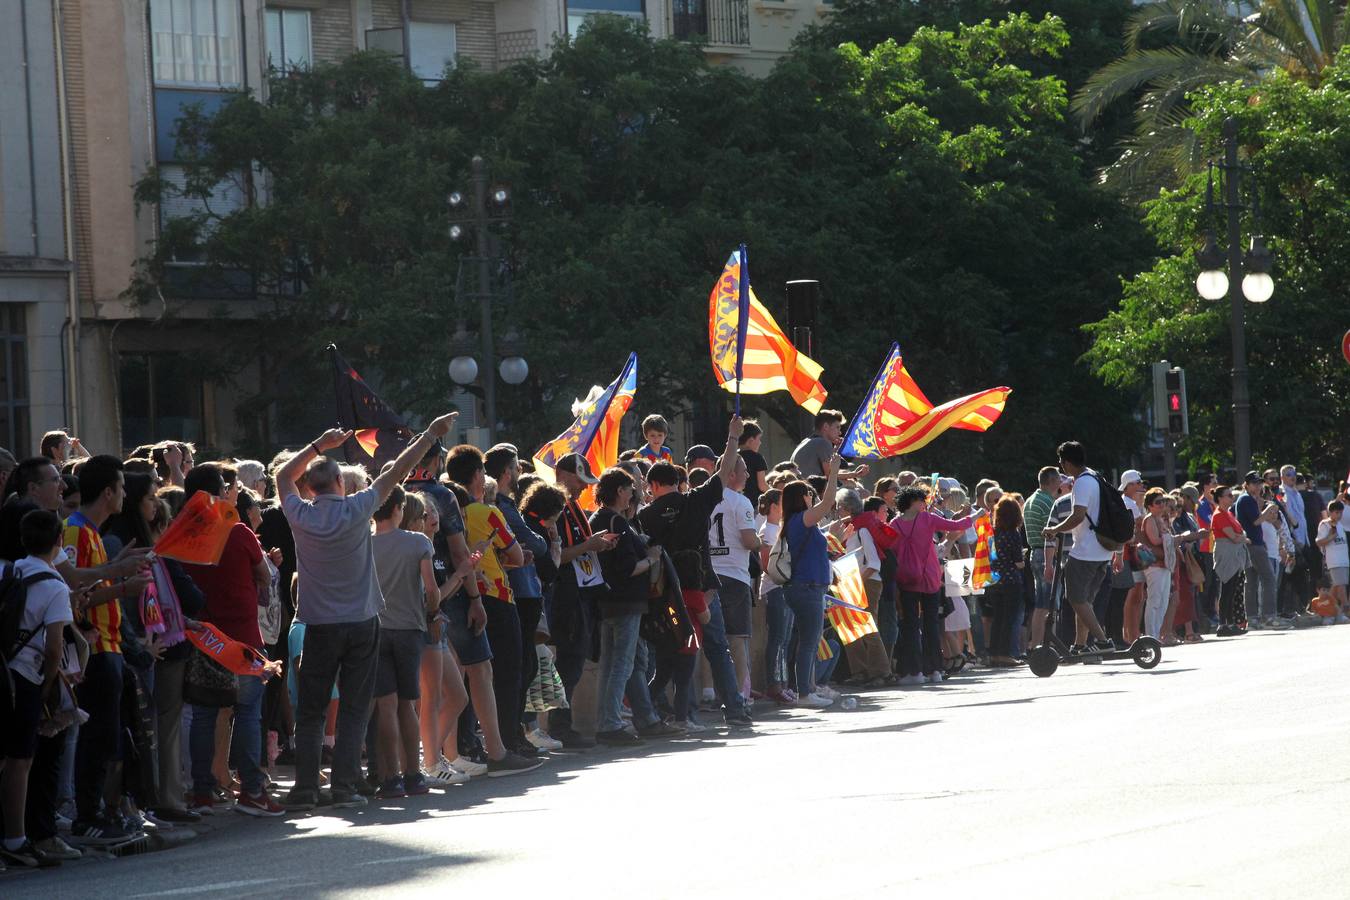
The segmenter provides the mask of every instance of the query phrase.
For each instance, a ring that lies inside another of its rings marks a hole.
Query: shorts
[[[724,619],[727,636],[746,637],[751,635],[751,585],[733,578],[718,575],[719,587],[718,594]]]
[[[0,723],[0,759],[32,759],[37,745],[38,729],[42,717],[43,707],[40,687],[11,669],[9,673],[14,683],[15,697],[11,708],[7,696],[0,697]]]
[[[476,634],[467,622],[470,603],[466,594],[459,593],[444,601],[441,608],[449,619],[446,629],[448,633],[449,643],[462,667],[470,666],[492,660],[493,656],[485,630]]]
[[[1108,561],[1095,562],[1078,559],[1070,556],[1064,565],[1065,597],[1071,604],[1077,605],[1093,603],[1102,584],[1105,580],[1110,566]]]
[[[425,645],[424,634],[421,630],[403,629],[381,629],[380,635],[374,696],[381,697],[396,693],[399,700],[416,700],[420,698],[420,667],[422,651]]]
[[[1350,584],[1350,568],[1342,567],[1331,567],[1328,569],[1332,586],[1340,586],[1344,587]]]

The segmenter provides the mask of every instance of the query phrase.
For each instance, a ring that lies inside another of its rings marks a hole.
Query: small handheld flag
[[[587,461],[596,476],[617,463],[620,422],[634,399],[637,382],[637,353],[631,353],[619,375],[608,387],[592,389],[588,396],[573,405],[574,422],[560,435],[542,446],[534,455],[535,471],[550,481],[554,480],[553,472],[558,460],[570,453],[580,453]],[[582,506],[593,507],[592,490],[582,500]]]
[[[335,345],[329,345],[334,374],[335,399],[338,425],[355,430],[354,438],[343,447],[347,461],[365,463],[376,471],[386,463],[395,459],[412,438],[413,433],[404,420],[374,392],[351,365],[341,356]]]

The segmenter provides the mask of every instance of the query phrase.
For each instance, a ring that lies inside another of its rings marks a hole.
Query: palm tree
[[[1346,0],[1158,0],[1141,5],[1127,25],[1125,54],[1093,74],[1074,98],[1071,108],[1085,132],[1109,106],[1128,96],[1135,98],[1135,130],[1123,143],[1121,156],[1102,172],[1103,181],[1138,199],[1156,195],[1158,188],[1175,184],[1204,164],[1203,150],[1185,123],[1190,113],[1188,94],[1207,85],[1236,81],[1253,85],[1278,69],[1315,85],[1350,37],[1350,20]]]

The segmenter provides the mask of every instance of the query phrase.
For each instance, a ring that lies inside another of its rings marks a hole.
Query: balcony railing
[[[750,46],[749,23],[749,0],[673,0],[673,21],[675,38],[685,40],[702,38],[712,45]]]

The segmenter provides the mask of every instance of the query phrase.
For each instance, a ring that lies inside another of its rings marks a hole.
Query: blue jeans
[[[598,680],[599,705],[597,727],[598,732],[611,732],[623,729],[621,713],[624,696],[635,669],[635,658],[641,613],[630,613],[611,618],[602,618],[600,626],[600,654]]]
[[[1018,596],[1011,610],[1010,638],[1009,643],[1011,655],[1015,657],[1023,655],[1024,649],[1022,645],[1022,629],[1025,618],[1025,605],[1019,585]]]
[[[649,671],[652,655],[648,643],[639,636],[636,642],[633,670],[624,689],[633,715],[633,722],[639,728],[654,724],[660,720],[660,716],[657,712],[648,689]]]
[[[261,714],[263,694],[263,682],[258,676],[236,676],[238,695],[234,710],[234,719],[230,745],[229,766],[238,771],[241,783],[246,792],[253,795],[261,793],[264,787],[264,776],[260,767],[261,749]],[[212,771],[215,744],[217,709],[194,705],[189,737],[191,768],[194,794],[207,794],[218,785]]]
[[[776,587],[769,592],[765,599],[766,608],[767,636],[765,651],[765,669],[767,682],[772,687],[781,687],[787,682],[786,657],[793,621],[793,613],[788,607],[783,587]]]
[[[703,652],[709,663],[716,692],[728,715],[738,715],[744,712],[744,701],[740,694],[720,603],[716,592],[708,591],[708,602],[709,622],[703,625]]]
[[[816,691],[815,669],[818,647],[823,629],[824,601],[826,586],[822,584],[790,582],[783,589],[787,605],[795,618],[798,632],[796,660],[797,694],[803,697]]]

